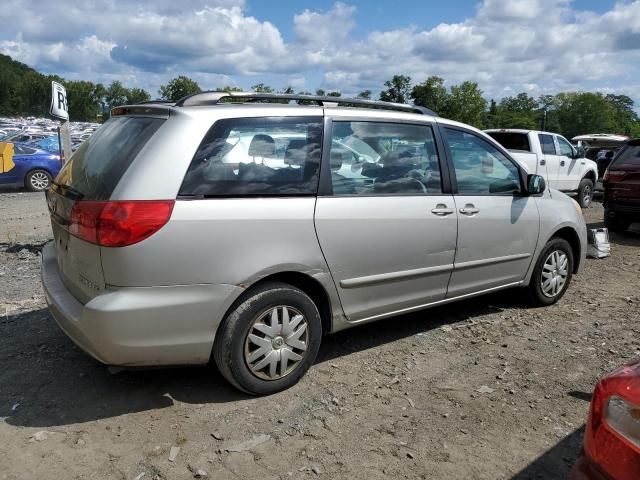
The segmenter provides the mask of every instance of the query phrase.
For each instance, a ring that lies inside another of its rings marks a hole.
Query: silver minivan
[[[546,189],[543,178],[529,174],[493,139],[473,127],[438,117],[422,107],[341,98],[267,94],[203,92],[170,104],[161,102],[114,108],[110,119],[76,151],[46,194],[55,239],[43,249],[42,279],[50,311],[61,328],[81,348],[104,364],[123,366],[206,364],[212,357],[225,378],[242,391],[265,395],[294,385],[313,363],[324,335],[357,325],[506,288],[522,287],[535,305],[549,305],[559,300],[582,265],[586,250],[586,228],[579,206],[565,194]]]

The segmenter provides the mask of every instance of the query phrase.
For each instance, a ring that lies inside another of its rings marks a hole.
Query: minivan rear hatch
[[[87,215],[109,200],[118,183],[139,153],[164,122],[164,118],[149,116],[117,116],[110,119],[92,136],[83,143],[60,172],[46,196],[51,219],[58,267],[62,280],[74,297],[84,304],[104,290],[105,285],[99,244],[87,234]]]

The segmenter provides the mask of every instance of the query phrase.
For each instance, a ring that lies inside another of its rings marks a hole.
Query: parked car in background
[[[585,157],[596,162],[598,166],[598,178],[602,179],[605,171],[612,159],[620,148],[629,140],[629,137],[623,135],[607,134],[587,134],[573,137],[571,140],[578,149],[583,151]]]
[[[84,350],[103,363],[128,366],[147,365],[205,364],[213,359],[226,379],[239,389],[254,394],[270,394],[295,384],[315,361],[323,335],[358,325],[507,288],[522,288],[534,305],[545,306],[558,302],[585,261],[588,234],[578,203],[558,191],[549,192],[541,175],[530,174],[490,137],[471,126],[440,118],[422,107],[344,98],[234,92],[202,92],[172,104],[163,103],[115,108],[109,120],[77,150],[46,193],[54,238],[43,250],[42,277],[46,300],[58,325]],[[343,162],[350,163],[351,178],[341,175]],[[267,99],[307,104],[256,103]]]
[[[0,162],[0,185],[24,187],[32,191],[43,191],[50,187],[52,180],[60,171],[61,163],[59,155],[24,144],[0,143],[0,151],[2,158]]]
[[[602,378],[596,387],[593,395],[585,433],[582,453],[572,473],[571,480],[640,480],[640,360],[625,366]]]
[[[595,162],[581,156],[573,146],[562,136],[554,133],[517,129],[496,129],[484,131],[497,141],[532,174],[538,174],[544,177],[550,187],[575,196],[581,207],[586,208],[592,203],[594,188],[598,179],[598,170]]]
[[[605,211],[605,224],[611,231],[618,232],[626,231],[633,222],[640,222],[640,139],[629,140],[618,152],[605,172],[603,181],[604,187],[603,203]]]

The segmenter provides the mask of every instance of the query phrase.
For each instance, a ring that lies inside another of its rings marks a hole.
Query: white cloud
[[[425,31],[412,26],[368,32],[364,37],[355,30],[358,13],[355,7],[339,1],[326,11],[306,9],[284,20],[292,23],[294,36],[288,43],[272,20],[252,16],[246,0],[157,0],[87,0],[83,2],[32,0],[6,0],[0,12],[0,51],[45,72],[106,82],[119,78],[128,85],[143,86],[155,95],[158,85],[179,74],[190,75],[206,88],[225,85],[249,86],[261,81],[311,90],[319,86],[353,95],[364,89],[381,90],[383,82],[395,74],[409,74],[416,83],[435,73],[451,84],[474,79],[489,97],[526,91],[533,95],[571,89],[594,89],[624,92],[640,102],[640,0],[620,2],[603,14],[576,10],[571,0],[485,0],[458,22],[442,23]],[[58,18],[64,4],[64,19]]]

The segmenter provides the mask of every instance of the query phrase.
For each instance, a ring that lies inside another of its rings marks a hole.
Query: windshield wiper
[[[73,200],[79,200],[83,198],[85,194],[78,190],[68,185],[64,185],[54,181],[52,183],[56,188],[56,190],[60,190],[60,192],[63,196],[67,196]]]

